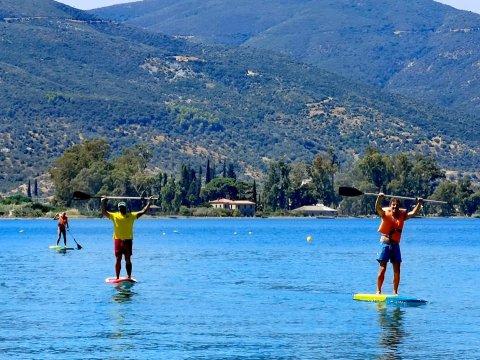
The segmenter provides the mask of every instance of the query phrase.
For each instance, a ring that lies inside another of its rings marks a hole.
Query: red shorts
[[[132,247],[133,241],[131,240],[126,240],[114,239],[114,244],[115,244],[114,248],[115,252],[115,256],[121,256],[122,254],[127,256],[131,256],[133,252],[132,250],[133,246]]]

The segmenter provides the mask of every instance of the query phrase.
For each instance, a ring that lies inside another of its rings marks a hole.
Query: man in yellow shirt
[[[106,209],[106,198],[101,198],[101,210],[103,215],[112,220],[114,227],[113,237],[115,246],[115,254],[116,260],[115,269],[117,280],[120,276],[122,255],[123,257],[124,255],[127,274],[128,278],[131,278],[132,268],[131,258],[132,254],[133,232],[133,225],[134,221],[147,212],[151,205],[152,196],[150,197],[145,207],[141,211],[135,212],[127,212],[126,202],[118,202],[118,208],[119,212],[108,212]]]

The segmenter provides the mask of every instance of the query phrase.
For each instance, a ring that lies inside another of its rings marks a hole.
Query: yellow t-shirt
[[[133,224],[137,217],[138,212],[126,212],[125,216],[118,212],[108,212],[108,216],[110,220],[112,220],[114,225],[114,229],[113,238],[116,239],[126,240],[127,239],[133,239]]]

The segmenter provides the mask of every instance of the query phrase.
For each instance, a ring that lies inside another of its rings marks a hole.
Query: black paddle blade
[[[91,196],[90,195],[80,191],[74,191],[73,196],[73,200],[87,200],[91,198]]]
[[[77,243],[77,249],[80,250],[82,249],[82,246]]]
[[[344,196],[349,196],[351,197],[363,195],[364,193],[359,190],[355,188],[349,187],[339,187],[339,195]]]

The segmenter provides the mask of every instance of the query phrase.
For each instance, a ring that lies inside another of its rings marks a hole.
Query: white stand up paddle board
[[[110,284],[120,284],[122,283],[133,284],[137,282],[137,280],[133,278],[123,277],[118,278],[118,279],[115,277],[109,277],[105,279],[105,283]]]

